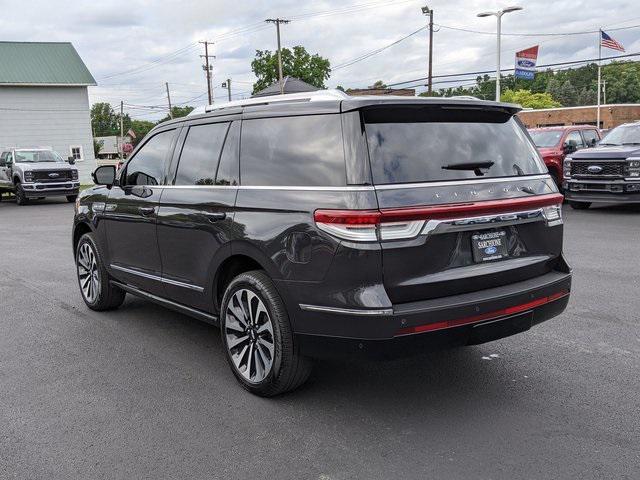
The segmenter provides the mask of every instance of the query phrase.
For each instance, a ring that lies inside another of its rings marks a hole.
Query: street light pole
[[[512,6],[510,7],[506,7],[500,10],[480,13],[476,16],[481,17],[495,16],[497,19],[497,55],[496,78],[496,95],[495,97],[496,101],[500,101],[500,88],[501,66],[501,19],[504,14],[524,9],[523,7],[517,6]]]
[[[433,47],[433,10],[427,6],[421,8],[423,14],[429,16],[429,46],[428,69],[428,95],[431,96],[433,83],[432,80],[432,69]]]

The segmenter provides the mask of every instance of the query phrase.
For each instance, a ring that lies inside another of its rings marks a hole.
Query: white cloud
[[[4,2],[0,22],[3,40],[41,41],[71,41],[100,84],[90,90],[91,100],[146,105],[165,105],[164,82],[169,82],[174,104],[200,96],[194,103],[204,102],[205,83],[200,56],[204,50],[197,42],[204,39],[219,39],[209,53],[215,55],[213,79],[217,101],[222,101],[226,94],[220,85],[227,78],[233,78],[234,95],[248,95],[253,79],[249,65],[256,49],[275,49],[275,26],[262,23],[265,18],[278,16],[295,20],[282,27],[283,46],[303,45],[311,52],[327,57],[336,65],[388,44],[420,28],[426,21],[420,10],[425,1],[379,0],[374,7],[371,0],[327,0],[302,3],[291,0],[273,0],[269,2],[216,0],[166,1],[136,0],[114,0],[100,3],[78,0],[33,0],[29,2],[10,0]],[[606,0],[520,0],[525,11],[510,13],[503,18],[503,33],[536,32],[552,33],[597,30],[599,26],[614,28],[640,24],[634,2]],[[359,63],[335,71],[328,83],[332,86],[364,87],[379,79],[388,83],[425,77],[427,61],[427,32],[423,31],[401,43]],[[492,69],[495,65],[495,36],[463,32],[442,28],[434,35],[434,75]],[[503,67],[510,68],[516,51],[540,43],[540,64],[597,56],[597,34],[565,37],[503,37]],[[429,0],[429,6],[435,10],[435,24],[488,32],[495,32],[495,18],[476,18],[476,12],[502,7],[504,3],[493,0]],[[610,32],[631,50],[640,47],[639,28]],[[133,109],[132,116],[153,119],[163,114]],[[369,7],[356,9],[350,7],[365,4]],[[183,48],[172,58],[166,56]],[[312,12],[327,12],[309,17]],[[113,75],[135,69],[129,74]]]

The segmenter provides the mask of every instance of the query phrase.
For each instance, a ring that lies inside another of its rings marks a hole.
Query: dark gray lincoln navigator
[[[562,312],[568,303],[572,276],[563,256],[562,198],[527,133],[515,115],[519,108],[509,104],[454,98],[350,97],[332,90],[241,101],[203,109],[187,117],[158,125],[140,144],[117,175],[113,167],[100,167],[93,173],[97,186],[82,193],[74,217],[73,244],[81,293],[89,309],[104,310],[120,307],[127,292],[221,326],[223,346],[233,373],[246,389],[268,397],[300,386],[310,374],[311,358],[329,355],[393,356],[445,346],[477,344],[521,332]]]

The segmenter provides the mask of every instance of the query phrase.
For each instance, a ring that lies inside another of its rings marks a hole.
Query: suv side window
[[[567,143],[571,140],[575,141],[578,149],[586,147],[585,146],[582,137],[579,131],[572,131],[567,134],[567,135],[565,139],[565,143]]]
[[[163,179],[166,159],[174,136],[175,130],[169,130],[157,134],[150,138],[127,164],[126,168],[124,185],[158,185],[162,183]]]
[[[216,185],[238,185],[239,181],[239,152],[240,130],[240,121],[234,121],[229,128],[220,160],[216,177]]]
[[[229,126],[228,122],[211,124],[195,125],[189,128],[181,153],[174,185],[214,185],[221,151]]]
[[[340,114],[255,119],[243,120],[241,143],[241,157],[240,164],[242,185],[255,186],[346,186],[346,171]]]
[[[591,147],[595,146],[596,142],[598,141],[598,137],[596,131],[594,130],[583,130],[583,136],[586,143],[587,147]]]

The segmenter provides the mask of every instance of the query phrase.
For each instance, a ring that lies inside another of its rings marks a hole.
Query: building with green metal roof
[[[50,147],[65,157],[74,155],[82,181],[86,183],[90,181],[90,173],[95,167],[88,95],[88,86],[96,86],[96,81],[71,43],[65,42],[16,42],[0,41],[0,146],[13,147]]]

